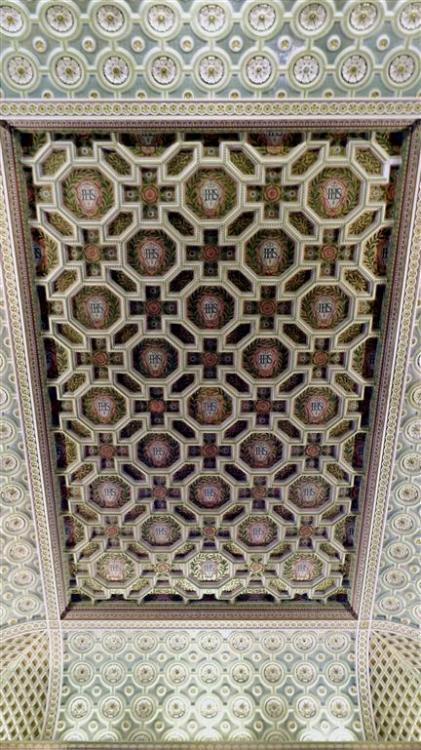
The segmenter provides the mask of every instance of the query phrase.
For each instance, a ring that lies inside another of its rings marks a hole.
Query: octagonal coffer
[[[127,256],[128,264],[138,273],[143,276],[156,276],[164,274],[175,264],[176,256],[176,243],[163,231],[159,230],[143,230],[136,233],[127,243]]]
[[[154,515],[147,519],[142,526],[142,538],[152,546],[171,546],[181,538],[181,529],[178,523],[169,515]]]
[[[242,366],[249,374],[258,379],[275,378],[288,368],[289,352],[284,345],[276,338],[257,338],[244,349],[242,357]]]
[[[147,467],[154,468],[168,468],[180,458],[180,447],[177,441],[169,435],[165,433],[157,433],[155,434],[150,434],[140,440],[138,444],[138,457]]]
[[[238,538],[246,545],[252,547],[265,547],[272,543],[277,537],[277,526],[273,520],[266,516],[258,515],[249,516],[239,525],[238,532]]]
[[[112,183],[106,178],[102,172],[97,169],[92,168],[78,168],[72,170],[63,181],[62,188],[63,204],[77,219],[96,220],[101,218],[110,210],[114,203],[114,192]]]
[[[188,408],[190,416],[202,425],[219,425],[232,415],[232,399],[222,388],[212,387],[203,387],[196,390],[188,400]]]
[[[178,368],[178,351],[165,339],[145,339],[134,347],[132,353],[133,368],[145,378],[160,379],[166,378]]]
[[[130,498],[130,489],[126,482],[117,476],[111,475],[98,478],[93,481],[90,487],[90,501],[102,509],[107,510],[112,509],[117,510],[129,502]]]
[[[96,563],[96,571],[97,575],[111,585],[117,586],[125,583],[132,578],[135,572],[135,566],[133,561],[126,554],[119,552],[109,552],[101,556]]]
[[[339,406],[339,397],[329,388],[319,387],[308,387],[296,398],[294,406],[294,414],[301,422],[307,425],[313,425],[326,424],[338,414]]]
[[[282,457],[282,445],[275,435],[268,433],[254,433],[248,437],[241,443],[240,450],[240,457],[250,468],[261,469],[270,468],[276,464]]]
[[[121,307],[119,298],[106,287],[98,286],[83,286],[72,299],[72,304],[73,314],[76,320],[87,329],[108,329],[120,316]]]
[[[215,477],[211,475],[207,475],[195,480],[189,487],[189,498],[192,503],[202,509],[211,509],[218,508],[230,500],[230,487],[221,477]]]
[[[348,297],[339,286],[335,285],[330,286],[326,285],[319,285],[310,290],[303,298],[301,302],[300,313],[301,318],[310,326],[315,330],[328,329],[334,329],[345,320],[348,314],[350,302]]]
[[[297,507],[301,510],[307,511],[320,508],[326,504],[330,498],[330,486],[321,476],[302,476],[293,482],[290,486],[288,492],[288,499]]]
[[[319,172],[311,181],[309,185],[308,196],[308,204],[318,216],[324,219],[339,219],[345,217],[357,207],[360,197],[361,184],[359,178],[354,174],[352,170],[346,167],[326,167]]]
[[[294,258],[294,241],[282,230],[269,230],[264,229],[257,232],[246,242],[246,263],[256,274],[266,276],[279,275],[289,268],[293,264]]]
[[[185,183],[184,193],[185,203],[188,208],[201,219],[214,219],[223,217],[237,205],[237,186],[233,178],[229,176],[225,170],[221,168],[203,168],[197,170]]]
[[[86,394],[82,397],[82,412],[94,425],[115,425],[126,413],[126,403],[124,399],[114,388],[108,387],[93,387],[88,390]]]
[[[234,299],[223,287],[211,286],[207,287],[203,286],[197,289],[188,297],[187,304],[187,316],[199,329],[221,329],[234,318],[235,304]]]

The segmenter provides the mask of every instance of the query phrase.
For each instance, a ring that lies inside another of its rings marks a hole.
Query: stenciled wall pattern
[[[419,91],[420,60],[416,41],[421,29],[421,3],[417,0],[394,2],[349,0],[290,1],[220,0],[214,3],[203,0],[132,1],[104,2],[100,0],[55,2],[9,0],[0,4],[0,27],[2,35],[3,95],[7,97],[178,98],[334,98],[415,96]]]

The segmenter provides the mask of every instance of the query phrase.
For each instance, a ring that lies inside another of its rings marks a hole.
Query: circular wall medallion
[[[86,73],[82,61],[77,57],[72,54],[61,54],[52,61],[51,69],[53,76],[61,88],[72,89],[77,88],[83,84]]]
[[[195,3],[192,9],[192,25],[195,31],[200,37],[205,39],[212,38],[222,38],[229,32],[232,26],[232,15],[230,6],[226,3],[218,2],[211,3],[204,1]]]
[[[22,54],[18,54],[11,52],[4,57],[3,64],[3,69],[5,81],[14,89],[18,91],[34,89],[38,82],[39,78],[36,61],[29,57],[28,53]]]
[[[324,76],[324,62],[320,57],[312,52],[311,54],[300,54],[291,60],[289,68],[289,77],[293,86],[299,88],[303,87],[310,88],[318,85]]]
[[[40,15],[40,23],[47,34],[54,37],[67,38],[73,37],[79,33],[80,27],[80,23],[79,19],[80,11],[72,2],[65,2],[53,2],[45,5],[41,8]]]
[[[10,37],[22,37],[27,33],[29,26],[27,17],[22,8],[17,7],[14,3],[5,3],[0,6],[0,33]]]
[[[176,88],[180,81],[182,76],[182,64],[179,58],[172,52],[171,55],[167,54],[158,54],[154,52],[147,61],[145,67],[147,77],[153,87],[158,90],[164,89],[169,90]]]
[[[181,25],[181,17],[179,9],[174,3],[158,2],[150,1],[141,4],[141,25],[147,34],[155,39],[171,38],[177,35]]]
[[[197,83],[201,88],[206,90],[210,88],[216,90],[223,88],[228,80],[230,69],[230,60],[219,50],[213,54],[201,54],[195,61],[193,66],[194,76]]]
[[[112,55],[107,54],[106,56],[102,57],[98,67],[99,72],[104,84],[109,88],[114,90],[117,88],[127,88],[132,82],[134,75],[134,64],[132,60],[119,52]]]
[[[305,2],[299,5],[295,12],[293,20],[293,26],[300,36],[317,36],[326,33],[331,26],[334,20],[332,7],[329,2]]]
[[[418,81],[419,71],[419,58],[415,54],[408,50],[396,51],[396,48],[387,59],[383,68],[383,78],[388,85],[393,87],[405,88]]]
[[[245,32],[254,39],[258,36],[266,38],[272,37],[279,29],[282,23],[282,8],[280,2],[248,2],[241,11],[241,24]]]
[[[369,80],[372,69],[371,59],[365,54],[359,52],[350,54],[348,50],[338,62],[338,65],[336,73],[338,81],[341,86],[351,87],[355,88],[366,84]]]
[[[121,4],[117,5],[116,4],[104,3],[96,7],[94,14],[94,21],[99,32],[107,35],[107,37],[119,35],[124,32],[127,24],[127,19],[122,7]]]
[[[245,84],[248,88],[257,89],[266,89],[270,87],[276,78],[278,71],[278,64],[276,59],[271,53],[266,50],[262,52],[257,50],[251,53],[247,53],[241,62],[241,74]]]
[[[362,2],[361,1],[355,2],[348,7],[342,21],[342,26],[346,34],[352,39],[356,36],[363,36],[372,34],[375,29],[377,29],[383,18],[383,11],[382,4],[376,0]]]
[[[410,0],[404,4],[397,16],[393,18],[393,22],[396,28],[402,33],[409,35],[419,33],[421,29],[421,0]]]

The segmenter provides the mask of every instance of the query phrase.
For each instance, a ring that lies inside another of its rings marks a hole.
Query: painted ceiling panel
[[[260,132],[215,133],[89,135],[22,134],[22,161],[27,179],[31,228],[46,364],[59,487],[57,504],[65,532],[68,588],[73,600],[193,601],[348,601],[355,561],[356,530],[364,496],[360,491],[376,364],[380,319],[393,217],[393,198],[400,162],[402,133],[350,134]]]
[[[0,5],[0,26],[2,31],[3,95],[7,98],[43,97],[187,99],[214,98],[295,98],[414,97],[419,91],[420,60],[417,39],[421,29],[421,3],[413,0],[374,2],[320,0],[315,2],[221,0],[212,4],[203,0],[157,2],[153,0],[109,3],[97,0],[74,2],[26,2],[11,0]]]

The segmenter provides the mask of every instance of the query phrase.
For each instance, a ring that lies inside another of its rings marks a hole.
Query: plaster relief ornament
[[[190,486],[189,493],[190,501],[203,508],[218,508],[229,499],[230,495],[229,486],[221,479],[210,476],[204,476],[197,480]]]
[[[114,55],[107,58],[102,65],[102,70],[105,80],[112,85],[123,85],[129,79],[130,73],[129,63],[121,56]]]
[[[215,553],[202,553],[193,558],[191,565],[191,575],[198,580],[212,582],[218,582],[229,572],[229,566],[227,560],[219,554]]]
[[[338,410],[338,397],[329,389],[319,388],[308,388],[297,398],[294,408],[294,413],[300,420],[306,424],[324,424],[337,414]]]
[[[164,339],[151,339],[144,341],[136,346],[133,351],[133,367],[146,378],[162,379],[167,377],[178,367],[178,352]]]
[[[317,575],[317,571],[315,562],[312,558],[304,557],[298,557],[292,562],[291,569],[290,578],[295,581],[310,581],[314,579]]]
[[[257,433],[247,438],[241,445],[240,451],[240,455],[243,461],[248,464],[251,468],[262,469],[272,467],[282,456],[282,448],[281,444],[274,435],[263,433]]]
[[[351,28],[358,32],[368,32],[375,27],[378,16],[378,8],[374,2],[361,2],[350,11],[349,18],[349,24]]]
[[[147,11],[147,21],[151,29],[158,34],[161,33],[168,33],[174,28],[176,21],[176,17],[172,8],[166,4],[161,3],[159,4],[155,4]]]
[[[162,55],[153,59],[151,67],[151,74],[154,81],[158,84],[164,86],[171,85],[176,79],[178,72],[178,66],[176,61],[172,58],[166,55]]]
[[[187,311],[188,317],[199,327],[205,329],[221,329],[227,322],[233,318],[234,310],[234,299],[223,290],[217,287],[201,287],[188,298]]]
[[[252,84],[257,86],[262,85],[269,81],[273,72],[272,62],[266,55],[255,55],[247,61],[245,70],[248,81]]]
[[[215,55],[207,55],[200,60],[198,69],[200,79],[203,83],[214,86],[221,82],[225,75],[225,65],[223,60],[219,57]]]
[[[400,13],[398,18],[400,27],[406,31],[410,33],[416,32],[419,29],[421,29],[421,2],[414,2],[407,4]]]
[[[308,323],[312,328],[319,329],[330,329],[334,328],[346,318],[349,305],[349,300],[340,287],[334,286],[320,286],[314,288],[304,297],[302,301],[300,314],[304,321]]]
[[[353,54],[346,58],[343,62],[340,69],[340,74],[342,78],[347,84],[356,85],[364,82],[364,81],[368,75],[368,64],[366,58],[358,54]]]
[[[223,217],[233,208],[237,201],[237,186],[233,179],[222,169],[201,169],[196,172],[187,181],[185,185],[185,200],[188,207],[198,216],[205,219],[213,219]]]
[[[300,12],[298,16],[298,21],[299,25],[305,32],[312,33],[320,31],[326,23],[328,18],[328,14],[325,6],[320,3],[315,2],[311,2],[304,7]]]
[[[257,3],[250,9],[248,16],[248,23],[253,30],[259,33],[268,32],[273,28],[276,22],[276,13],[274,7],[266,3]]]
[[[127,486],[123,484],[121,480],[117,477],[108,477],[105,479],[95,480],[92,486],[92,502],[101,507],[107,509],[117,509],[124,505],[129,499],[129,490]]]
[[[83,74],[82,66],[77,59],[69,55],[65,55],[58,58],[55,63],[55,73],[60,83],[69,86],[73,86],[78,84],[82,80]]]
[[[121,30],[125,22],[125,18],[123,13],[120,8],[113,4],[107,4],[99,7],[96,13],[96,20],[100,28],[107,33],[115,33]]]
[[[7,34],[17,34],[24,29],[24,18],[22,14],[19,10],[12,6],[5,4],[0,7],[0,27],[2,31]]]
[[[318,78],[320,74],[320,67],[318,59],[313,55],[305,55],[298,58],[293,66],[293,75],[298,84],[307,85],[314,83]]]
[[[21,55],[11,56],[7,61],[6,68],[7,74],[11,82],[19,86],[29,86],[35,79],[35,69],[32,61],[28,58]]]
[[[226,13],[224,9],[220,4],[212,3],[204,5],[200,10],[197,17],[198,23],[201,29],[206,32],[213,35],[222,30],[226,22]]]
[[[128,243],[128,262],[136,271],[142,275],[151,276],[160,275],[168,270],[175,263],[175,243],[164,231],[140,231]]]
[[[167,546],[172,544],[181,537],[181,533],[180,528],[170,516],[153,516],[146,521],[142,528],[142,538],[154,546]]]
[[[73,314],[78,321],[87,328],[102,329],[107,328],[116,321],[120,313],[120,304],[118,298],[107,289],[94,286],[96,287],[84,287],[81,291],[77,293],[73,299]]]
[[[124,399],[111,388],[91,388],[82,398],[82,412],[95,424],[108,425],[115,424],[125,412],[125,404]]]
[[[232,412],[232,399],[220,388],[201,388],[189,398],[189,414],[200,424],[205,425],[220,424],[230,416]]]
[[[279,274],[286,270],[292,264],[294,255],[294,242],[288,235],[281,230],[260,230],[247,241],[246,246],[246,262],[257,274],[267,276],[274,276]]]
[[[152,468],[167,468],[173,464],[179,458],[180,450],[178,443],[168,435],[160,433],[158,434],[150,434],[139,442],[138,447],[138,454],[141,461],[148,466]]]
[[[111,182],[107,179],[98,171],[94,169],[73,169],[64,181],[62,187],[64,204],[77,218],[84,219],[96,219],[102,217],[111,207],[114,201],[114,194]]]
[[[388,66],[388,73],[389,77],[395,84],[399,85],[406,84],[413,77],[416,70],[416,65],[414,57],[408,54],[400,54],[393,57]]]
[[[63,3],[49,5],[45,14],[45,21],[52,31],[57,33],[59,35],[64,33],[67,34],[72,31],[76,26],[76,20],[74,15],[70,8]]]
[[[277,529],[276,524],[270,519],[262,516],[258,516],[254,517],[250,517],[243,522],[239,528],[239,538],[245,543],[250,546],[264,546],[274,541],[277,535]]]

